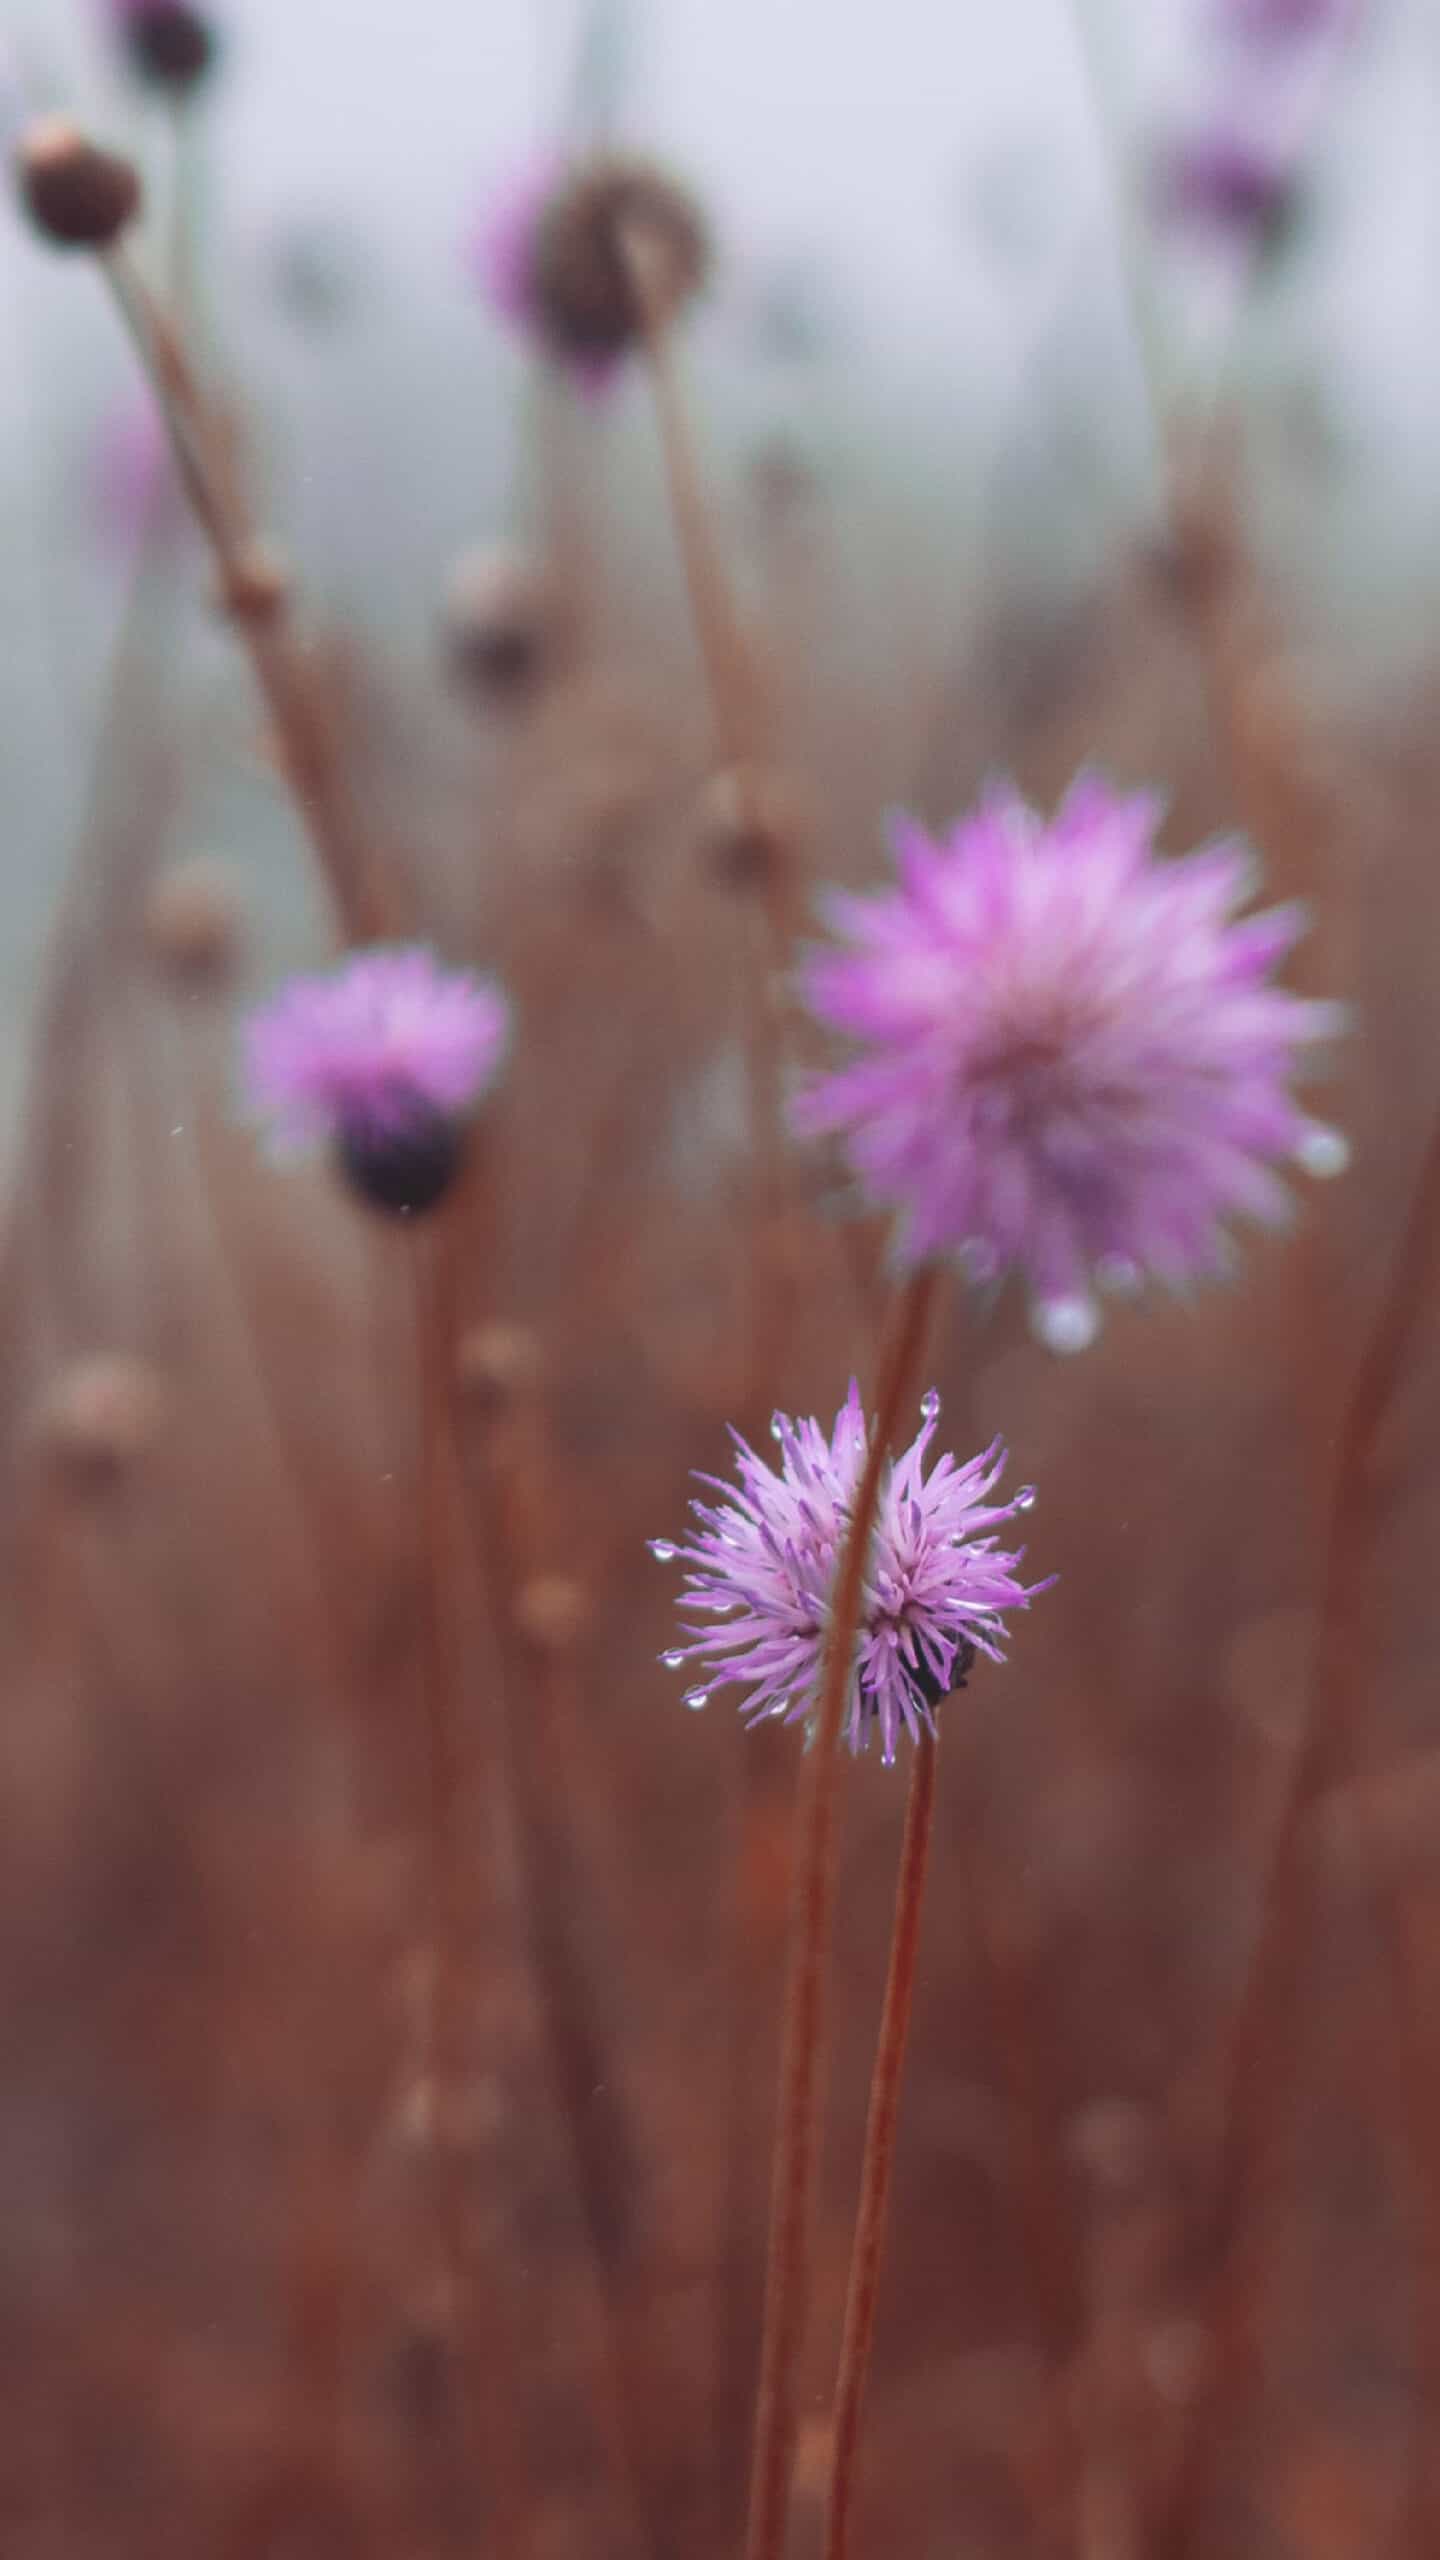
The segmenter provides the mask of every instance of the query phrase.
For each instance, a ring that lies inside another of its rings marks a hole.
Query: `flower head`
[[[604,388],[618,363],[639,343],[648,322],[635,262],[643,261],[644,291],[666,318],[703,286],[710,255],[703,223],[688,195],[668,175],[640,160],[603,154],[568,173],[542,163],[513,185],[491,211],[475,244],[474,267],[495,308],[512,326],[535,337],[591,390]]]
[[[431,1206],[450,1184],[463,1151],[465,1121],[496,1076],[510,1027],[508,1001],[493,983],[467,972],[445,971],[425,948],[376,948],[357,953],[329,974],[294,979],[246,1024],[245,1077],[250,1103],[286,1148],[328,1142],[337,1148],[348,1174],[373,1205],[404,1215]]]
[[[1223,1221],[1235,1212],[1278,1223],[1288,1202],[1275,1166],[1289,1159],[1318,1176],[1343,1168],[1344,1142],[1299,1109],[1290,1082],[1313,1045],[1341,1027],[1340,1008],[1302,999],[1269,981],[1304,924],[1294,905],[1235,920],[1251,879],[1245,848],[1223,842],[1176,861],[1155,855],[1158,803],[1082,776],[1048,826],[1012,792],[996,792],[942,844],[905,820],[895,830],[901,884],[884,895],[832,899],[831,918],[852,946],[815,953],[804,978],[807,1001],[825,1023],[861,1044],[860,1057],[800,1095],[796,1118],[807,1133],[843,1132],[852,1165],[875,1200],[900,1212],[900,1252],[911,1262],[953,1248],[981,1281],[1017,1270],[1028,1283],[1039,1333],[1056,1349],[1081,1349],[1098,1328],[1094,1284],[1126,1290],[1150,1274],[1176,1284],[1224,1266]]]
[[[829,1437],[817,1421],[776,1415],[772,1427],[781,1453],[778,1471],[735,1436],[739,1488],[706,1477],[723,1499],[716,1505],[693,1503],[696,1528],[689,1542],[651,1541],[657,1559],[689,1568],[681,1608],[698,1623],[686,1642],[661,1656],[669,1668],[692,1663],[703,1676],[685,1703],[702,1707],[714,1686],[745,1687],[740,1711],[748,1718],[807,1719],[815,1708],[826,1648],[832,1593],[867,1450],[868,1426],[854,1382]],[[998,1507],[988,1502],[1006,1463],[1001,1442],[961,1467],[946,1453],[923,1472],[941,1406],[933,1391],[922,1400],[922,1430],[882,1479],[844,1729],[852,1752],[861,1752],[878,1727],[884,1762],[892,1762],[900,1735],[934,1729],[934,1708],[964,1681],[977,1653],[1002,1658],[1003,1613],[1035,1596],[1015,1578],[1023,1555],[998,1550],[992,1529],[1033,1505],[1028,1488]]]
[[[185,94],[210,72],[218,55],[218,39],[208,19],[187,0],[108,0],[109,12],[137,78],[158,87]]]
[[[1276,237],[1295,203],[1295,175],[1281,155],[1234,129],[1221,126],[1172,139],[1157,156],[1152,187],[1159,217],[1173,230],[1244,246]]]

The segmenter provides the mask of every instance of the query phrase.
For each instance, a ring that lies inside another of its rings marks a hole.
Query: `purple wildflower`
[[[1246,849],[1223,841],[1176,862],[1153,851],[1160,804],[1150,795],[1122,796],[1084,775],[1047,826],[1012,792],[996,792],[941,845],[906,819],[894,831],[901,885],[876,897],[834,897],[830,917],[853,947],[813,954],[805,973],[805,996],[822,1021],[863,1044],[863,1055],[800,1095],[796,1120],[807,1134],[843,1132],[853,1167],[876,1200],[901,1212],[900,1251],[910,1263],[955,1248],[975,1278],[990,1282],[1017,1268],[1028,1283],[1039,1334],[1057,1351],[1084,1348],[1099,1327],[1093,1285],[1129,1291],[1149,1273],[1176,1285],[1224,1266],[1223,1220],[1238,1212],[1278,1224],[1289,1203],[1275,1166],[1288,1159],[1319,1176],[1343,1169],[1344,1141],[1298,1108],[1289,1084],[1311,1048],[1341,1028],[1343,1011],[1272,986],[1271,974],[1305,926],[1295,904],[1236,921],[1251,880]]]
[[[807,1719],[814,1710],[823,1667],[833,1587],[867,1450],[867,1420],[854,1381],[829,1438],[818,1421],[776,1415],[772,1427],[781,1454],[778,1473],[734,1433],[740,1489],[706,1477],[723,1498],[719,1505],[692,1504],[697,1527],[689,1543],[652,1540],[652,1554],[690,1569],[680,1606],[700,1625],[661,1658],[669,1668],[697,1665],[703,1682],[686,1693],[686,1704],[701,1708],[714,1686],[742,1685],[745,1718]],[[944,1453],[925,1477],[924,1460],[936,1429],[941,1401],[933,1391],[922,1400],[922,1428],[912,1445],[890,1464],[881,1487],[844,1728],[852,1752],[862,1752],[877,1725],[885,1764],[892,1763],[901,1733],[933,1732],[935,1706],[963,1683],[976,1653],[1002,1658],[1003,1612],[1027,1604],[1041,1585],[1024,1588],[1015,1576],[1023,1554],[998,1550],[991,1530],[1034,1504],[1029,1488],[998,1507],[988,1501],[1007,1460],[1000,1441],[962,1467]]]
[[[247,1021],[245,1037],[245,1081],[250,1102],[286,1149],[327,1142],[336,1146],[349,1174],[375,1205],[406,1214],[434,1203],[454,1175],[462,1149],[464,1121],[496,1077],[509,1032],[509,1003],[493,983],[470,973],[444,970],[425,948],[376,948],[358,952],[329,974],[294,979]]]
[[[1244,243],[1274,231],[1293,200],[1294,176],[1279,154],[1238,131],[1216,125],[1215,129],[1175,138],[1158,155],[1154,175],[1154,196],[1158,214],[1174,229]]]
[[[1353,13],[1354,0],[1215,0],[1214,16],[1221,33],[1247,41],[1286,43],[1329,33],[1343,26]]]

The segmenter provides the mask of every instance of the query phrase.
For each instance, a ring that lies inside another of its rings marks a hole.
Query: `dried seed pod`
[[[96,251],[110,249],[138,214],[142,200],[141,182],[133,163],[95,143],[67,117],[46,116],[32,122],[21,137],[16,164],[21,197],[36,228],[55,246]]]
[[[539,215],[531,248],[528,289],[536,326],[555,354],[582,364],[606,363],[628,352],[644,335],[648,315],[636,286],[634,261],[644,261],[644,301],[655,318],[668,319],[704,286],[710,263],[709,239],[703,217],[689,193],[661,170],[640,159],[606,155],[584,165],[557,189]]]
[[[212,24],[186,0],[123,0],[122,35],[131,66],[139,79],[173,92],[189,92],[212,70],[219,55],[219,42]]]
[[[583,1636],[591,1615],[590,1598],[584,1586],[569,1575],[543,1572],[528,1579],[517,1593],[514,1605],[516,1628],[527,1641],[544,1652],[568,1651]]]
[[[157,969],[168,980],[188,992],[218,989],[236,976],[243,942],[243,907],[237,876],[227,863],[201,854],[174,864],[159,875],[150,888],[143,915],[147,946]]]
[[[740,895],[773,890],[792,863],[800,825],[797,798],[780,776],[754,768],[735,766],[714,773],[703,788],[697,807],[697,826],[702,861],[717,884]]]
[[[551,652],[555,634],[553,601],[543,572],[516,546],[497,542],[467,550],[456,563],[447,585],[443,619],[445,653],[455,677],[466,687],[492,696],[511,697],[530,690]]]
[[[492,1321],[469,1328],[460,1339],[457,1355],[457,1382],[462,1392],[480,1409],[499,1413],[537,1390],[543,1375],[543,1354],[538,1336],[528,1327],[515,1322]]]
[[[164,1424],[166,1397],[163,1382],[154,1366],[136,1354],[94,1353],[78,1358],[52,1381],[35,1417],[35,1440],[47,1460],[71,1492],[88,1495],[105,1493],[131,1474],[151,1452]]]

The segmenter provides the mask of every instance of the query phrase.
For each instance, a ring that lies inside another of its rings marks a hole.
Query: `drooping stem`
[[[215,559],[223,601],[246,647],[272,723],[287,780],[319,859],[344,933],[351,942],[373,938],[382,926],[367,840],[341,768],[332,722],[293,630],[287,582],[269,559],[259,528],[251,519],[180,332],[122,244],[107,252],[101,261],[120,312],[166,415],[182,485]]]
[[[1440,1267],[1440,1129],[1438,1122],[1429,1141],[1380,1308],[1353,1381],[1337,1438],[1314,1675],[1300,1734],[1293,1748],[1262,1891],[1256,1945],[1223,2060],[1220,2114],[1222,2153],[1209,2216],[1209,2238],[1217,2251],[1232,2242],[1246,2172],[1260,2137],[1271,2092],[1273,2029],[1298,1952],[1302,1927],[1309,1819],[1320,1799],[1339,1775],[1365,1695],[1364,1590],[1372,1549],[1373,1476],[1376,1448],[1419,1322],[1433,1303]],[[1182,2554],[1208,2433],[1223,2383],[1234,2325],[1233,2304],[1225,2300],[1177,2472],[1165,2498],[1156,2549]]]
[[[901,2086],[911,2020],[924,1890],[933,1825],[937,1753],[934,1737],[922,1731],[916,1745],[898,1875],[888,1971],[871,2089],[834,2408],[832,2464],[825,2535],[825,2560],[847,2560],[864,2399],[871,2354],[885,2240]]]
[[[798,2385],[810,2288],[824,2070],[825,1996],[833,1907],[839,1771],[838,1750],[875,1518],[891,1437],[919,1370],[939,1283],[939,1270],[927,1265],[908,1279],[896,1303],[877,1388],[877,1410],[838,1572],[812,1744],[805,1760],[796,1819],[796,1854],[778,2103],[760,2376],[752,2458],[747,2560],[782,2560],[797,2428]]]

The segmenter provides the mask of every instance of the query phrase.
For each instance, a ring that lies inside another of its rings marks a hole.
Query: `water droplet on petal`
[[[937,1390],[931,1388],[921,1399],[920,1410],[923,1420],[928,1423],[933,1422],[938,1418],[941,1410],[941,1399]]]
[[[1095,1339],[1099,1330],[1099,1314],[1090,1300],[1079,1297],[1064,1297],[1040,1303],[1032,1313],[1032,1328],[1038,1339],[1049,1349],[1063,1357],[1085,1350]]]
[[[1123,1299],[1132,1298],[1139,1294],[1143,1286],[1143,1273],[1139,1264],[1130,1256],[1113,1253],[1101,1256],[1096,1266],[1096,1282],[1106,1294]]]
[[[674,1543],[664,1539],[656,1538],[648,1541],[649,1551],[656,1560],[667,1563],[674,1559],[678,1551]]]
[[[709,1703],[710,1692],[705,1687],[695,1687],[684,1693],[682,1703],[689,1709],[697,1712],[703,1710]]]
[[[1034,1508],[1037,1498],[1036,1488],[1027,1486],[1019,1490],[1014,1497],[1013,1508],[1019,1512],[1028,1512]]]
[[[674,1670],[680,1668],[687,1658],[684,1650],[672,1649],[661,1653],[658,1658],[664,1667]]]
[[[1305,1132],[1296,1150],[1296,1160],[1304,1171],[1318,1179],[1332,1179],[1343,1173],[1349,1165],[1351,1152],[1348,1142],[1340,1131],[1318,1123]]]
[[[778,1443],[782,1441],[784,1434],[784,1419],[777,1410],[772,1415],[770,1425],[771,1438]]]

